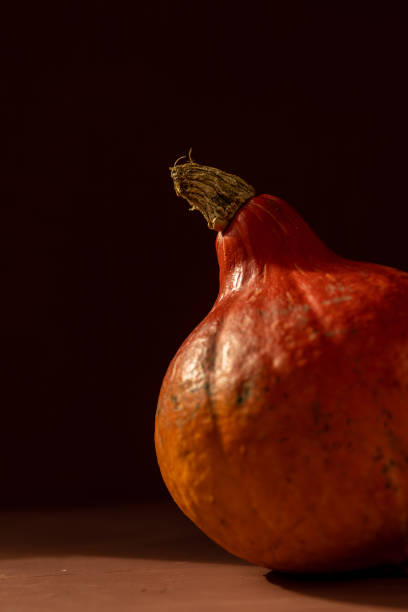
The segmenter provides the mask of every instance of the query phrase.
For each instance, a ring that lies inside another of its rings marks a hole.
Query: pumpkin
[[[171,363],[161,386],[155,425],[155,445],[160,470],[168,490],[182,511],[209,537],[235,555],[263,567],[295,573],[344,571],[402,562],[408,558],[408,274],[390,267],[347,260],[328,249],[289,204],[277,197],[257,194],[243,179],[190,160],[170,168],[177,193],[202,212],[210,228],[217,229],[216,248],[220,271],[220,292],[210,312],[182,344]]]

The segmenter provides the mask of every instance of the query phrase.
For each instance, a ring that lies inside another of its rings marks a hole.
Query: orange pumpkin
[[[220,230],[215,240],[220,270],[220,291],[213,308],[181,346],[170,365],[163,382],[158,403],[155,432],[156,452],[162,476],[174,500],[188,517],[211,538],[237,556],[268,568],[296,572],[339,571],[400,562],[408,559],[408,273],[378,265],[347,260],[331,252],[287,203],[271,195],[257,195],[242,179],[190,161],[171,168],[177,193],[203,212],[210,227]]]

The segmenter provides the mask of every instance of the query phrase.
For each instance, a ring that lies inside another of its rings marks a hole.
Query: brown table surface
[[[0,612],[77,612],[184,611],[188,612],[225,611],[305,611],[328,612],[376,610],[380,611],[408,609],[408,578],[403,568],[348,577],[302,579],[285,576],[249,564],[230,555],[208,539],[171,503],[118,507],[74,509],[2,511],[0,519]]]

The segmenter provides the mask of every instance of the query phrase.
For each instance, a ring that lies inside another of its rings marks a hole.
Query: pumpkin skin
[[[167,488],[182,511],[213,540],[238,557],[267,568],[295,573],[344,571],[402,562],[408,558],[408,273],[384,266],[347,260],[329,250],[286,201],[267,195],[258,195],[246,202],[215,240],[220,272],[220,290],[213,308],[181,346],[167,370],[160,393],[155,424],[155,441],[158,463]]]

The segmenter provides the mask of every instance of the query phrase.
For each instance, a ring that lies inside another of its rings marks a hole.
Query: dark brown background
[[[156,0],[141,8],[138,3],[78,2],[22,5],[2,10],[1,149],[6,156],[1,165],[1,345],[5,363],[2,367],[0,444],[1,504],[95,503],[155,498],[166,495],[156,465],[152,438],[155,406],[163,374],[176,348],[209,309],[217,293],[217,269],[213,245],[215,237],[198,215],[187,215],[187,205],[174,196],[167,167],[191,146],[196,160],[240,174],[261,191],[276,194],[290,201],[329,245],[346,256],[408,269],[406,226],[406,47],[403,3],[317,2],[160,2]]]

